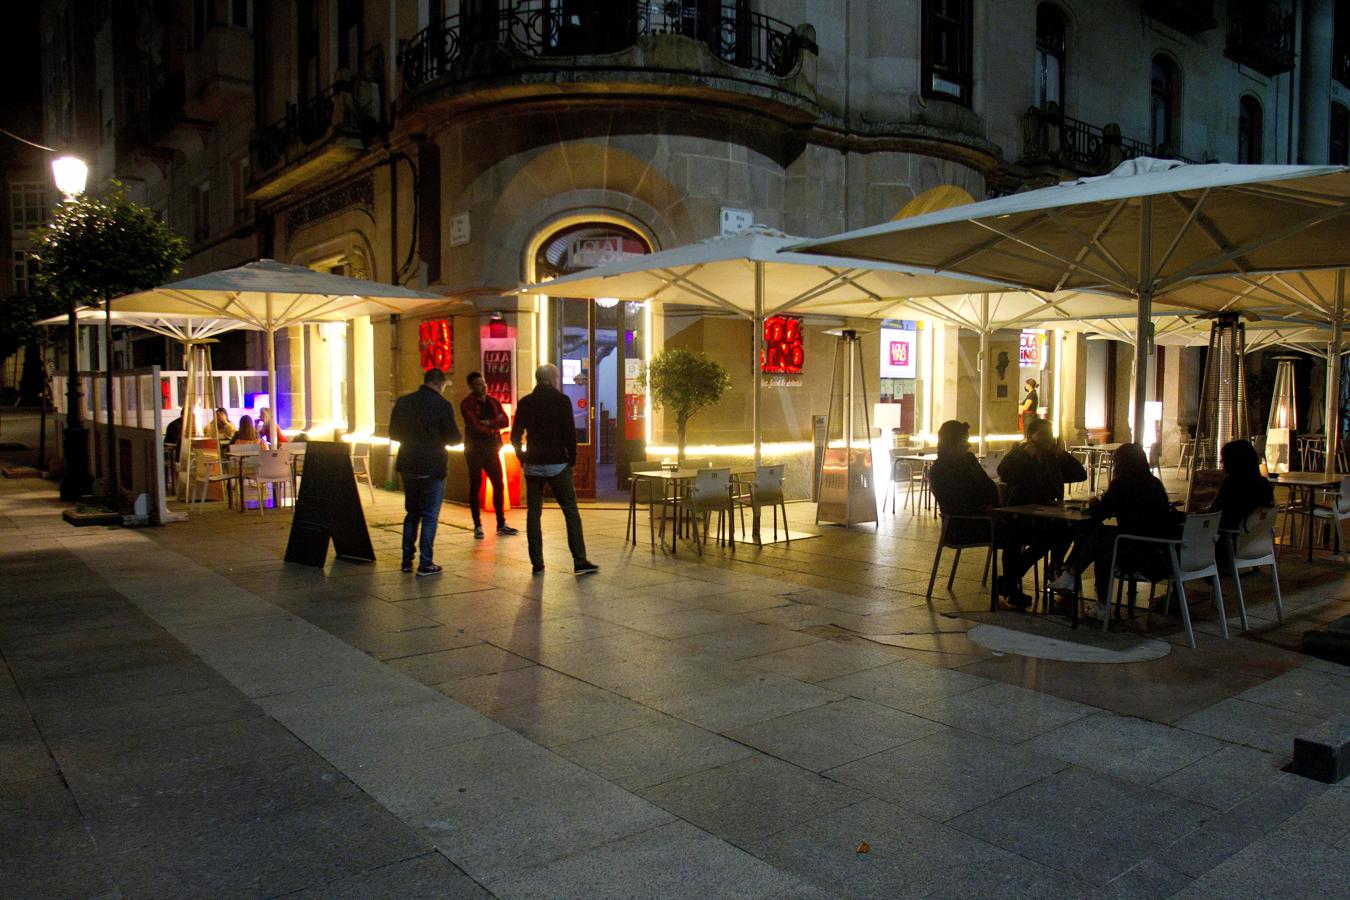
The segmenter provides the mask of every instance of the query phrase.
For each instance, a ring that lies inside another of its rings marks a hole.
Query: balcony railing
[[[1259,0],[1235,0],[1230,5],[1229,29],[1224,53],[1231,59],[1269,77],[1292,71],[1294,64],[1294,13],[1281,10],[1280,4]]]
[[[612,0],[588,0],[567,5],[565,10],[545,0],[519,0],[490,18],[452,15],[415,34],[399,56],[404,86],[411,91],[447,75],[473,44],[493,42],[535,59],[613,54],[632,47],[644,35],[684,35],[705,44],[718,59],[733,66],[782,78],[794,72],[803,49],[816,49],[785,23],[764,14],[738,9],[737,4],[723,4],[716,14],[674,3],[617,3]]]
[[[1166,145],[1154,146],[1147,142],[1122,136],[1118,125],[1111,124],[1101,127],[1061,114],[1053,106],[1048,109],[1032,108],[1024,119],[1024,142],[1022,163],[1051,163],[1087,174],[1103,173],[1112,169],[1122,161],[1142,157],[1173,159],[1194,164],[1195,160],[1182,156]]]

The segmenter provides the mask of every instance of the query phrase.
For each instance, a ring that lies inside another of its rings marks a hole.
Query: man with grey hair
[[[536,387],[531,393],[520,399],[511,432],[511,441],[518,459],[522,462],[527,488],[527,533],[529,554],[534,575],[542,574],[544,570],[541,521],[544,488],[549,486],[562,511],[566,522],[569,548],[574,562],[574,572],[579,575],[597,572],[599,567],[587,560],[581,519],[577,506],[572,470],[576,462],[577,436],[570,399],[558,389],[559,371],[553,364],[542,364],[536,370]]]

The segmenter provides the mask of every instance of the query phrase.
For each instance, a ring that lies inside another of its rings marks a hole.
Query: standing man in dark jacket
[[[544,487],[549,486],[558,502],[566,522],[569,548],[573,557],[575,574],[591,574],[599,569],[586,558],[582,524],[577,505],[572,470],[576,460],[576,430],[570,399],[557,388],[559,373],[556,366],[545,364],[536,369],[536,389],[520,400],[511,432],[511,441],[524,469],[527,488],[527,533],[529,553],[534,574],[542,574],[544,570],[541,521]]]
[[[438,575],[443,568],[433,562],[433,546],[438,523],[438,513],[443,500],[446,469],[446,445],[460,442],[461,436],[455,420],[453,407],[442,395],[446,382],[446,373],[436,367],[425,372],[423,385],[416,391],[398,398],[392,410],[389,429],[391,439],[400,443],[396,467],[402,478],[405,496],[405,516],[403,528],[402,571],[413,572],[414,551],[420,552],[417,576]]]
[[[471,393],[462,400],[460,409],[465,428],[465,454],[469,483],[469,499],[476,539],[483,539],[485,535],[481,525],[480,498],[482,479],[485,473],[492,488],[498,535],[516,535],[518,530],[508,525],[504,515],[505,500],[502,465],[499,454],[502,444],[500,431],[510,423],[501,403],[487,393],[485,380],[480,372],[471,372],[466,379]]]

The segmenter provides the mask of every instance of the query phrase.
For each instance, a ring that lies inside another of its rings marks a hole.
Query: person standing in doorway
[[[433,546],[438,523],[438,513],[443,500],[446,469],[446,445],[460,443],[461,436],[455,420],[453,406],[442,396],[446,383],[446,373],[436,367],[425,372],[423,385],[416,391],[398,398],[392,410],[389,428],[390,438],[400,444],[395,468],[402,478],[405,496],[405,516],[403,525],[402,572],[413,573],[414,552],[418,554],[417,576],[439,575],[443,568],[435,563]]]
[[[577,451],[576,430],[570,399],[558,389],[559,371],[555,365],[543,364],[536,369],[536,388],[521,399],[511,431],[511,440],[517,456],[523,464],[527,488],[527,539],[533,574],[544,573],[541,520],[544,488],[549,487],[562,510],[566,523],[569,548],[573,557],[575,573],[579,575],[597,572],[599,567],[587,560],[582,524],[576,502],[573,474]]]
[[[1027,427],[1030,422],[1038,417],[1039,400],[1038,391],[1039,385],[1036,380],[1029,378],[1025,381],[1026,393],[1019,408],[1019,428],[1024,437],[1028,437]]]
[[[510,424],[501,402],[487,393],[485,378],[478,372],[471,372],[466,379],[471,393],[462,400],[460,408],[464,423],[464,444],[469,483],[469,500],[474,526],[474,537],[482,540],[485,536],[481,523],[480,496],[483,475],[487,477],[493,492],[493,501],[498,535],[516,535],[518,530],[508,525],[504,514],[505,502],[503,470],[499,453],[502,446],[501,430]]]

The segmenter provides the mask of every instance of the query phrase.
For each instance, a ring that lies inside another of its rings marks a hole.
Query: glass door
[[[561,378],[560,388],[570,401],[577,434],[577,459],[573,474],[577,497],[594,499],[596,489],[595,469],[596,461],[596,447],[594,423],[594,377],[592,301],[586,299],[554,298],[552,320],[555,324],[553,342]]]

